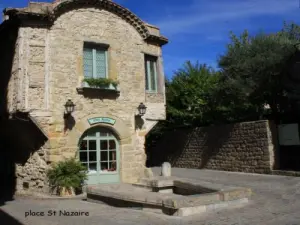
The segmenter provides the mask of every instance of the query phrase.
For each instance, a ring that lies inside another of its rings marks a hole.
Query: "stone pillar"
[[[170,177],[171,175],[171,164],[167,162],[165,162],[162,164],[162,168],[161,175],[165,177]]]

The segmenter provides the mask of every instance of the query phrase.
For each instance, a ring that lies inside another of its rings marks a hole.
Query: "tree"
[[[166,80],[167,117],[166,121],[161,122],[156,126],[151,131],[147,136],[146,149],[151,149],[151,146],[155,146],[156,142],[163,136],[166,130],[172,130],[182,126],[205,126],[215,124],[219,124],[246,120],[253,116],[256,112],[256,108],[247,101],[244,92],[219,72],[214,70],[205,64],[200,64],[199,62],[193,63],[187,61],[182,67],[175,72],[173,78],[170,80]]]
[[[213,101],[214,92],[217,88],[218,83],[219,79],[219,74],[210,67],[204,64],[197,62],[194,64],[188,61],[182,67],[176,71],[172,80],[167,82],[166,88],[167,104],[167,111],[168,119],[172,122],[179,124],[204,124],[208,123],[210,119],[206,116],[213,110],[212,100]]]
[[[279,32],[272,34],[267,34],[261,33],[252,37],[245,30],[240,37],[239,37],[231,33],[231,43],[227,46],[227,50],[224,55],[221,55],[219,59],[219,65],[222,70],[223,79],[225,79],[236,89],[243,90],[245,96],[241,97],[246,99],[252,104],[257,106],[258,111],[262,111],[262,109],[265,104],[269,104],[272,110],[274,117],[278,119],[278,115],[284,105],[283,101],[286,101],[286,90],[284,82],[287,72],[288,61],[295,52],[295,44],[299,41],[300,31],[299,26],[285,23],[283,29]]]

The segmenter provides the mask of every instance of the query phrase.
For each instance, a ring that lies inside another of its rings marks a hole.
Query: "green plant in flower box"
[[[113,80],[109,78],[85,78],[84,81],[85,82],[90,86],[92,87],[96,87],[105,88],[111,86],[109,85],[113,85],[115,89],[119,83],[118,81]]]

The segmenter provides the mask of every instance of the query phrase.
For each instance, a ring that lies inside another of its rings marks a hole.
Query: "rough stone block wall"
[[[79,124],[95,114],[98,118],[106,115],[116,119],[118,123],[122,123],[130,135],[120,142],[121,152],[120,172],[123,182],[135,182],[144,173],[146,156],[144,150],[145,134],[160,120],[165,118],[164,77],[162,63],[162,53],[160,45],[145,42],[136,29],[117,15],[108,11],[91,7],[75,9],[64,13],[56,19],[51,27],[30,26],[30,22],[25,26],[20,28],[16,49],[17,53],[14,65],[18,70],[16,76],[18,80],[11,85],[11,95],[19,100],[19,108],[28,111],[48,137],[47,142],[33,147],[30,156],[16,165],[17,185],[17,190],[47,191],[46,171],[50,164],[67,158],[76,156],[78,149],[78,143],[81,136],[91,126],[81,129]],[[83,70],[83,47],[85,42],[90,42],[109,45],[108,52],[108,77],[119,81],[120,96],[105,96],[96,92],[84,93],[77,91],[81,86],[84,77]],[[146,93],[145,85],[144,53],[157,56],[159,69],[158,86],[158,93]],[[63,117],[64,105],[69,97],[77,105],[72,115],[72,119],[66,129],[66,122]],[[137,129],[135,118],[137,107],[142,101],[148,108],[141,127]],[[11,97],[12,106],[16,101]]]
[[[147,93],[146,96],[146,101],[150,103],[164,103],[164,99],[165,101],[164,97],[165,97],[163,93],[157,93],[153,94]]]
[[[162,139],[158,141],[155,147],[147,150],[149,159],[149,166],[158,166],[164,161],[170,161],[173,167],[188,168],[203,169],[201,168],[229,171],[247,172],[254,173],[268,173],[272,170],[275,163],[275,156],[276,146],[273,139],[271,122],[267,121],[257,121],[253,122],[249,122],[218,126],[196,128],[182,129],[166,132]]]
[[[20,38],[17,38],[16,40],[14,53],[13,58],[11,74],[10,80],[8,88],[7,104],[7,108],[9,112],[16,110],[17,106],[18,99],[17,98],[18,83],[19,77],[19,63],[20,59],[19,58],[20,42]]]
[[[1,137],[1,149],[4,154],[1,158],[1,166],[3,166],[3,171],[1,168],[1,172],[4,178],[5,187],[10,187],[8,180],[12,178],[13,186],[9,188],[18,192],[21,190],[24,191],[30,190],[36,192],[48,192],[48,186],[45,181],[46,179],[47,159],[48,155],[46,139],[32,121],[21,118],[19,119],[15,118],[1,123],[0,131]],[[13,176],[10,178],[6,176]]]
[[[48,166],[46,162],[46,155],[47,157],[46,148],[45,150],[43,146],[39,151],[33,153],[26,163],[23,165],[17,164],[16,167],[16,174],[18,178],[17,181],[16,188],[19,193],[23,191],[28,191],[48,192],[49,188],[46,182],[44,181],[48,178],[46,178],[46,174]]]

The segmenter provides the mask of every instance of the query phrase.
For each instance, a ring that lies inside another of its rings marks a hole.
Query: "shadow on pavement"
[[[25,225],[13,217],[2,210],[0,208],[0,220],[1,224],[6,225]]]

